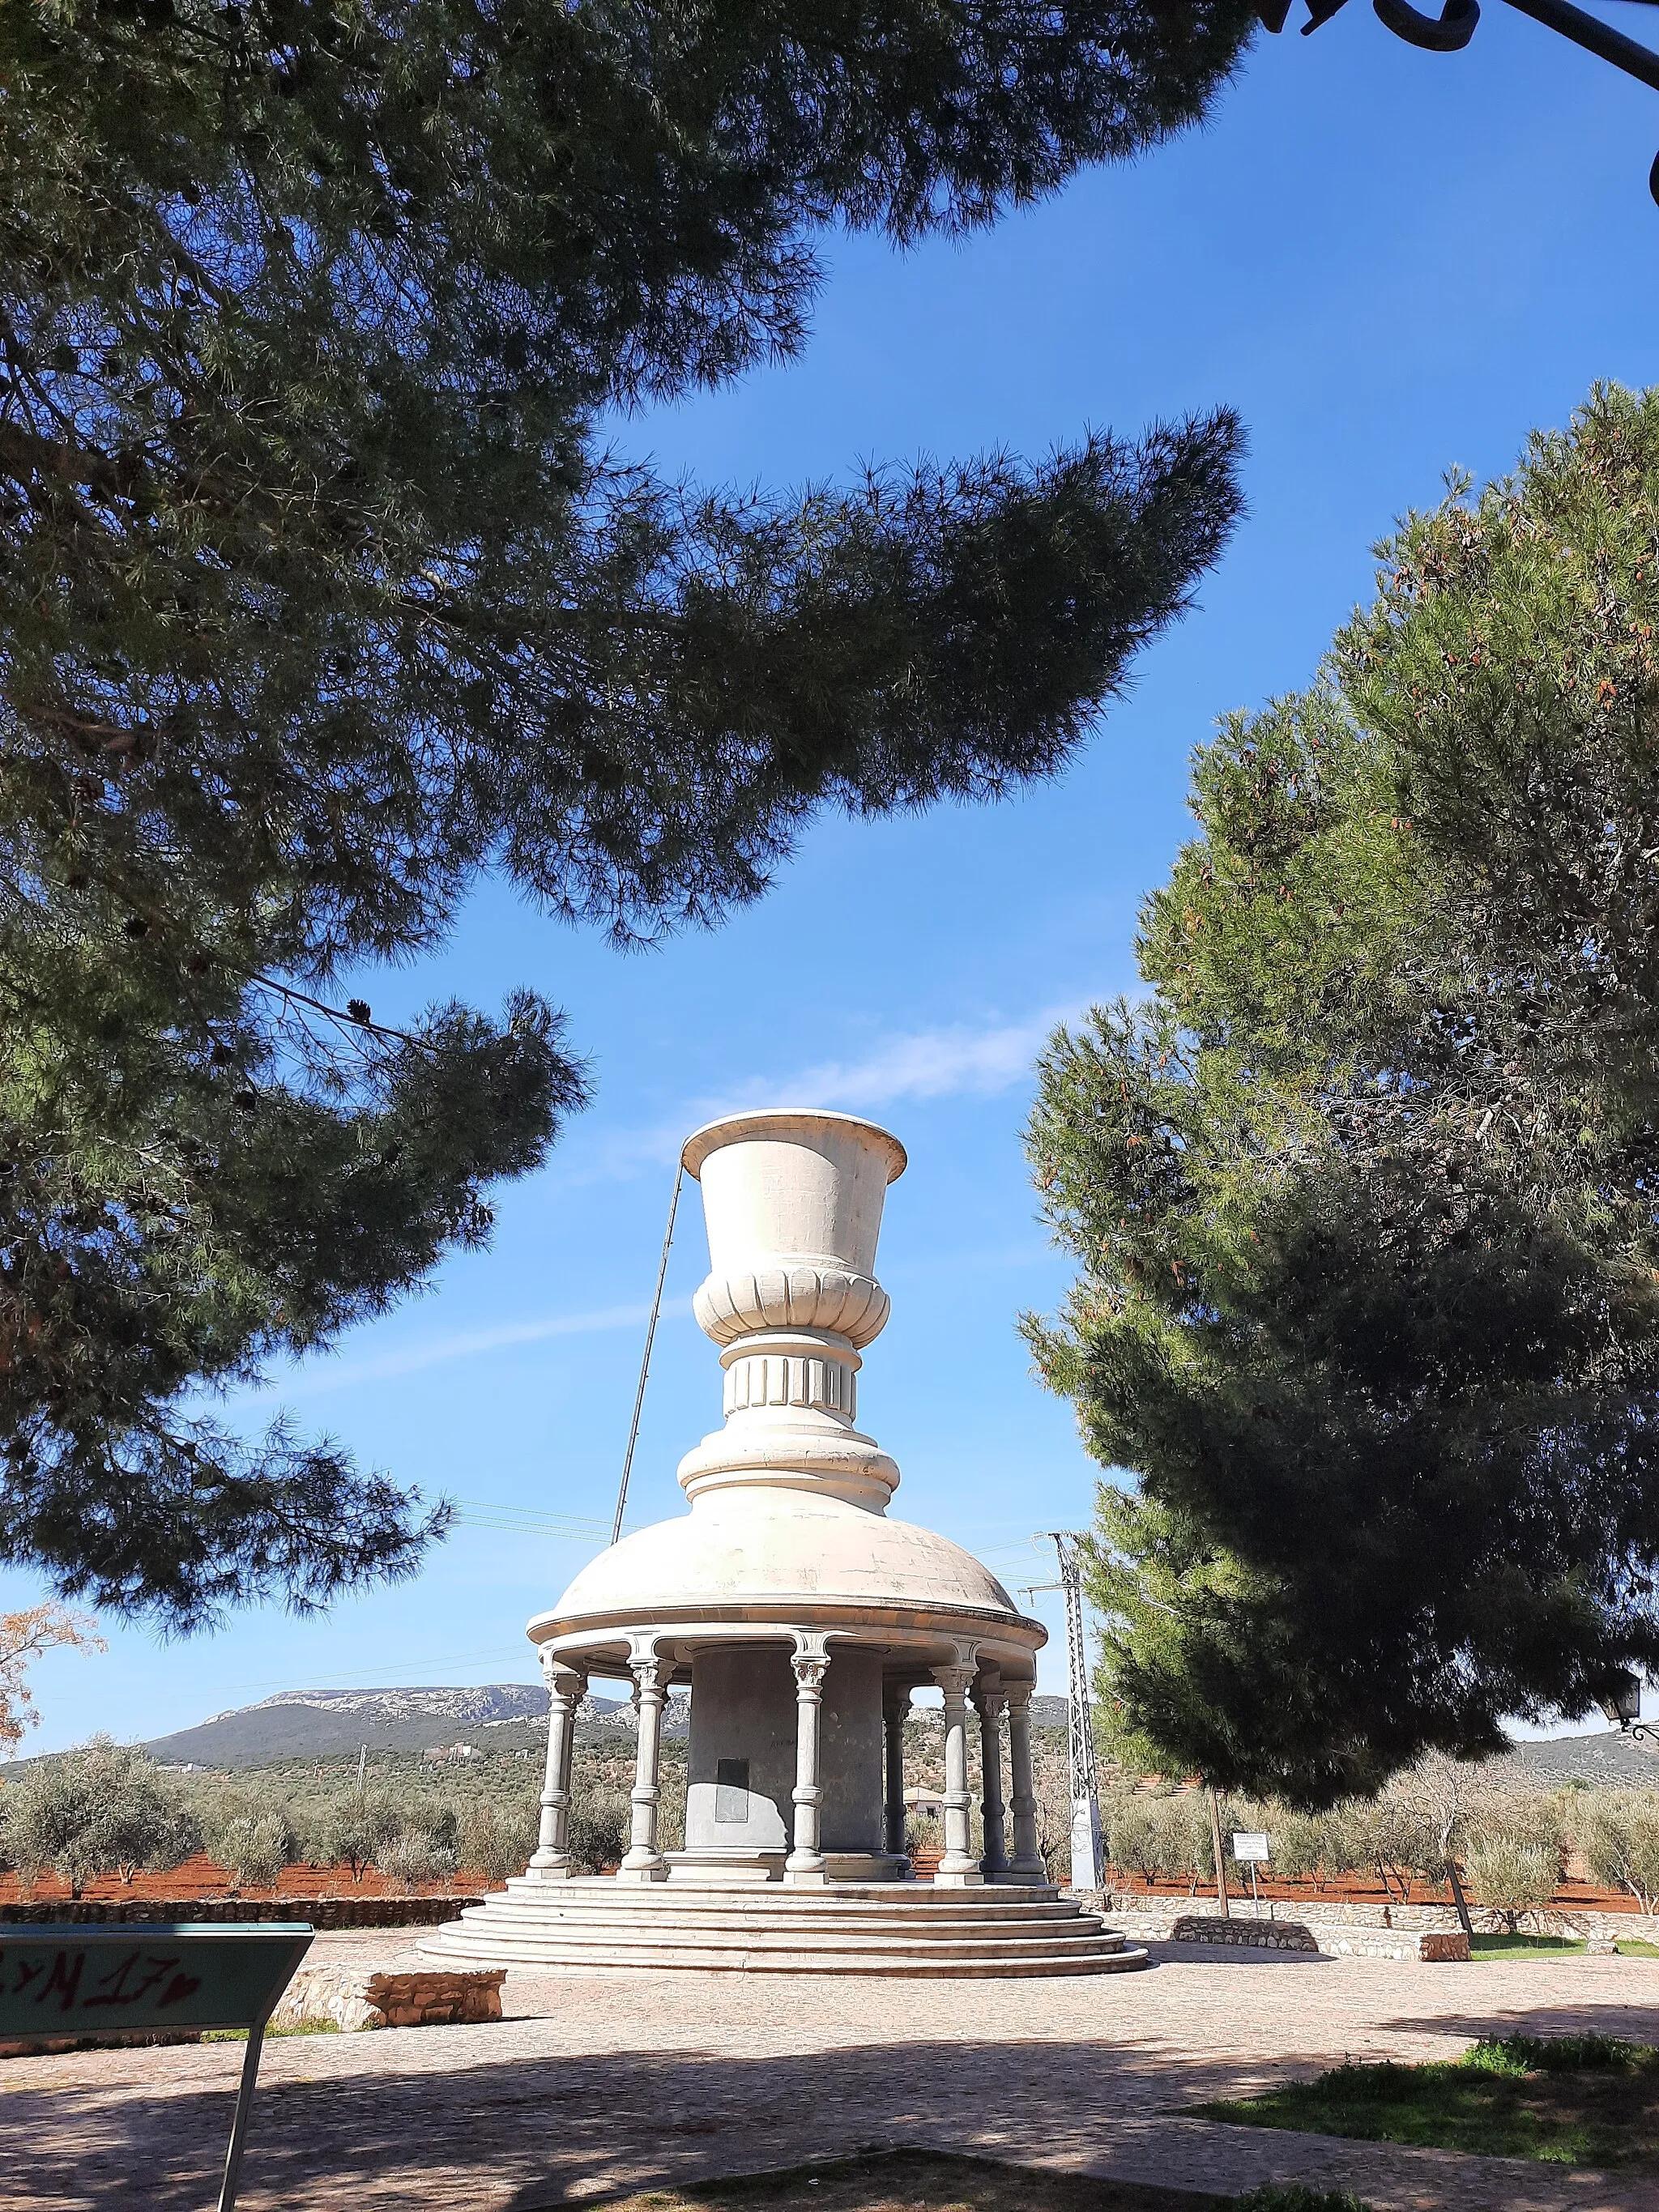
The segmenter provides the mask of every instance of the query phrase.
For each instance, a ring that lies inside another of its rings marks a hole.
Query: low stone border
[[[501,1991],[507,1969],[407,1970],[360,1964],[302,1966],[294,1977],[273,2014],[271,2026],[277,2028],[322,2024],[346,2032],[436,2025],[475,2024],[502,2018]]]
[[[1296,1900],[1302,1911],[1312,1911],[1312,1920],[1303,1923],[1324,1928],[1417,1932],[1457,1930],[1459,1923],[1450,1904],[1352,1904],[1316,1899]],[[1598,1940],[1659,1942],[1659,1918],[1641,1915],[1550,1906],[1528,1917],[1528,1931]],[[1158,1925],[1166,1930],[1176,1918],[1187,1917],[1205,1901],[1152,1896],[1139,1891],[1111,1890],[1071,1893],[1116,1923],[1129,1919],[1143,1929]],[[1475,1904],[1471,1909],[1477,1929],[1486,1932],[1500,1932],[1500,1917]],[[1249,1900],[1234,1896],[1233,1905],[1249,1914]],[[1287,1911],[1291,1900],[1273,1899],[1276,1910]]]
[[[210,1899],[58,1900],[0,1904],[0,1924],[222,1923],[306,1922],[319,1930],[439,1925],[484,1902],[480,1894],[437,1896],[337,1897],[263,1899]]]
[[[1188,1914],[1175,1920],[1168,1940],[1242,1948],[1256,1948],[1316,1954],[1322,1947],[1311,1929],[1301,1923],[1287,1921],[1236,1920]]]
[[[1218,1916],[1182,1915],[1149,1925],[1136,1925],[1128,1915],[1114,1915],[1113,1925],[1140,1940],[1200,1943],[1231,1948],[1267,1949],[1335,1957],[1352,1956],[1437,1963],[1468,1962],[1471,1955],[1468,1940],[1458,1928],[1425,1929],[1332,1926],[1244,1917],[1221,1920]]]

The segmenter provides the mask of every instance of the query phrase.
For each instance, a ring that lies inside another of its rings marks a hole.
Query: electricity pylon
[[[1058,1583],[1030,1586],[1034,1589],[1060,1589],[1066,1607],[1068,1673],[1068,1764],[1072,1814],[1071,1845],[1072,1888],[1097,1892],[1103,1886],[1103,1870],[1097,1783],[1088,1687],[1088,1664],[1083,1613],[1081,1570],[1076,1554],[1076,1537],[1068,1532],[1044,1532],[1055,1547],[1060,1576]]]

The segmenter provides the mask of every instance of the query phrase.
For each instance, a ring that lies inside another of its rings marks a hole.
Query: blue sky
[[[1133,986],[1133,920],[1184,836],[1188,759],[1218,714],[1305,682],[1334,627],[1370,588],[1372,543],[1404,509],[1435,500],[1448,466],[1500,472],[1535,425],[1561,425],[1594,380],[1659,377],[1659,217],[1644,182],[1659,137],[1659,99],[1493,2],[1468,52],[1447,58],[1408,50],[1356,3],[1312,38],[1265,39],[1210,125],[1126,170],[1097,172],[988,236],[896,257],[877,240],[824,241],[830,273],[804,360],[623,428],[627,444],[713,482],[782,484],[845,475],[863,460],[961,457],[997,445],[1034,454],[1094,423],[1128,434],[1157,416],[1230,400],[1249,423],[1248,515],[1194,612],[1139,663],[1135,689],[1065,776],[1009,804],[878,823],[818,823],[764,902],[714,933],[624,957],[485,886],[441,960],[374,981],[375,1012],[390,1018],[450,992],[492,1005],[523,980],[565,1006],[598,1091],[540,1176],[501,1192],[495,1248],[448,1266],[429,1292],[236,1411],[252,1421],[282,1406],[399,1478],[466,1502],[463,1524],[418,1579],[305,1622],[263,1610],[185,1644],[109,1626],[106,1656],[54,1656],[37,1669],[43,1750],[106,1729],[144,1737],[290,1687],[531,1680],[523,1621],[554,1601],[609,1524],[678,1139],[722,1107],[785,1099],[870,1112],[902,1137],[912,1167],[890,1194],[880,1262],[894,1318],[866,1358],[860,1416],[904,1469],[896,1510],[968,1543],[1014,1584],[1047,1576],[1030,1533],[1085,1518],[1095,1480],[1065,1408],[1034,1384],[1014,1319],[1060,1295],[1066,1269],[1046,1244],[1020,1153],[1033,1058],[1056,1018]],[[678,1237],[635,1474],[629,1525],[684,1510],[674,1464],[718,1419],[718,1366],[688,1312],[706,1257],[694,1189]],[[33,1601],[36,1583],[0,1576],[0,1608]],[[1064,1686],[1051,1644],[1042,1686]]]

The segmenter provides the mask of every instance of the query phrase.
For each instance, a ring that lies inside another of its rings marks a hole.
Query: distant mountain
[[[365,1743],[371,1751],[416,1751],[475,1741],[491,1751],[528,1747],[545,1736],[547,1693],[539,1684],[501,1684],[471,1687],[449,1686],[291,1692],[216,1716],[198,1726],[156,1739],[143,1747],[161,1764],[234,1767],[257,1765],[294,1758],[337,1758],[356,1753]],[[590,1700],[589,1719],[606,1720],[621,1701]]]
[[[544,1741],[547,1705],[545,1688],[532,1683],[488,1686],[294,1691],[217,1715],[200,1725],[150,1741],[143,1747],[161,1764],[221,1768],[256,1766],[293,1759],[337,1759],[354,1755],[365,1744],[372,1751],[418,1751],[471,1741],[490,1753],[535,1749]],[[578,1711],[578,1736],[600,1741],[633,1734],[635,1717],[628,1700],[589,1695]],[[1067,1702],[1061,1697],[1036,1697],[1031,1709],[1039,1727],[1065,1727]],[[665,1718],[665,1733],[672,1738],[687,1734],[687,1703],[672,1698]],[[937,1708],[917,1707],[916,1717],[925,1724],[937,1717]]]
[[[1659,1786],[1659,1753],[1647,1744],[1611,1729],[1590,1734],[1518,1743],[1510,1754],[1491,1762],[1481,1770],[1483,1778],[1512,1785],[1529,1783],[1546,1789],[1558,1789],[1573,1782],[1607,1789],[1652,1789]]]

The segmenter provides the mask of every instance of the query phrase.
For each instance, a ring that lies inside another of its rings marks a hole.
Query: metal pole
[[[653,1346],[658,1321],[684,1170],[683,1161],[677,1169],[647,1334],[611,1533],[611,1544],[620,1541],[632,1465],[639,1431]]]
[[[262,2050],[264,2028],[263,2021],[251,2028],[238,2092],[232,2131],[217,2212],[234,2212],[247,2126]]]

